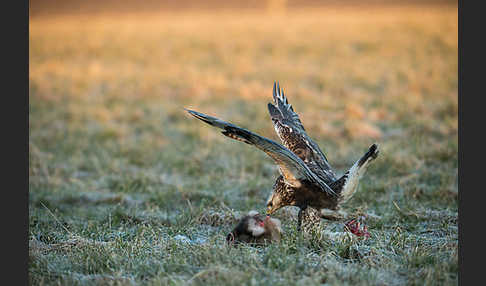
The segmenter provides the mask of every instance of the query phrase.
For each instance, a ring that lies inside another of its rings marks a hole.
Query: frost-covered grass
[[[222,14],[197,13],[170,15],[87,16],[35,18],[30,21],[29,174],[29,277],[31,285],[45,284],[244,285],[456,285],[458,281],[457,176],[457,9],[407,9],[300,11],[288,16],[226,12]],[[278,141],[266,109],[274,80],[279,80],[310,136],[318,143],[340,175],[376,141],[380,146],[380,154],[370,167],[357,193],[344,208],[352,214],[369,213],[378,217],[367,221],[371,237],[365,241],[347,233],[332,237],[329,232],[343,232],[343,223],[324,221],[324,232],[305,237],[296,232],[295,210],[288,208],[277,211],[285,232],[281,243],[262,248],[227,249],[224,238],[240,215],[252,209],[262,212],[278,170],[263,152],[222,136],[218,131],[185,114],[185,106],[222,118]]]

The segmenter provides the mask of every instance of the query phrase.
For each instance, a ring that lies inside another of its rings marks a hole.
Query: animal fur
[[[267,217],[261,215],[255,211],[251,211],[241,219],[236,226],[226,237],[227,243],[231,245],[237,245],[243,243],[247,243],[251,245],[261,245],[266,243],[279,242],[281,238],[281,233],[282,233],[280,220],[266,216]]]

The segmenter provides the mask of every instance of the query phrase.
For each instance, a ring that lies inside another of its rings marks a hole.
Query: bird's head
[[[267,208],[266,215],[270,215],[281,208],[286,206],[295,205],[294,194],[294,190],[284,182],[282,178],[279,178],[274,185],[272,192],[268,199],[266,204]]]
[[[266,210],[267,215],[271,215],[272,214],[276,211],[282,207],[283,207],[281,197],[278,193],[272,192],[272,193],[268,199],[267,202],[266,207],[267,205],[267,212]]]

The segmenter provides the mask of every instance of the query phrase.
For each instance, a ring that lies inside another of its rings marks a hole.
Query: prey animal
[[[349,170],[338,178],[321,149],[307,134],[299,117],[277,83],[273,84],[273,103],[268,103],[268,110],[276,132],[283,145],[228,122],[196,111],[185,109],[188,113],[206,123],[222,130],[222,134],[230,138],[255,146],[270,156],[279,167],[280,175],[275,182],[270,196],[267,201],[267,214],[271,214],[285,206],[296,206],[300,208],[298,216],[298,227],[299,231],[306,208],[310,207],[320,212],[323,218],[330,212],[338,212],[341,206],[351,198],[357,190],[359,181],[369,165],[377,156],[379,152],[377,144],[371,145],[366,153],[358,160],[352,166]]]
[[[233,230],[227,235],[226,240],[229,245],[236,245],[243,243],[247,243],[254,246],[261,245],[266,243],[279,242],[281,238],[281,233],[282,233],[280,220],[268,216],[264,217],[255,211],[251,211],[241,219]]]

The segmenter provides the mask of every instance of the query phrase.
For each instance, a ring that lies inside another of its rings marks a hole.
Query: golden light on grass
[[[204,104],[206,111],[219,111],[208,102],[228,102],[228,97],[251,101],[262,102],[262,110],[257,114],[264,114],[264,102],[270,100],[272,82],[278,80],[292,99],[308,128],[332,136],[380,138],[384,133],[379,126],[380,122],[402,120],[413,113],[425,120],[435,115],[434,102],[439,102],[445,97],[457,107],[457,7],[416,7],[412,6],[360,8],[330,6],[330,8],[283,10],[277,13],[225,11],[221,12],[151,13],[81,15],[33,18],[30,22],[30,65],[29,74],[31,95],[47,100],[72,100],[89,103],[83,112],[101,124],[112,124],[127,114],[127,110],[117,110],[104,104],[111,98],[127,98],[136,105],[137,100],[148,100],[158,104],[189,103],[195,107]],[[448,120],[438,130],[458,130]],[[130,112],[130,118],[141,118],[140,112],[135,109]],[[73,103],[71,108],[82,108]],[[73,109],[71,114],[80,114]]]
[[[29,284],[84,284],[113,281],[126,276],[131,284],[186,284],[191,281],[214,285],[245,284],[252,279],[263,284],[316,283],[374,285],[457,285],[457,223],[458,77],[457,6],[356,6],[331,5],[326,8],[297,9],[278,0],[259,11],[248,10],[102,13],[69,15],[40,15],[31,18],[29,26],[29,221]],[[326,232],[307,238],[296,233],[296,214],[289,208],[275,215],[281,219],[288,234],[282,244],[263,249],[230,252],[219,246],[238,213],[263,206],[279,169],[263,152],[229,139],[212,128],[202,125],[184,111],[184,106],[231,122],[279,142],[267,110],[274,81],[278,81],[311,138],[318,143],[338,175],[342,175],[375,141],[380,147],[380,154],[363,179],[355,196],[344,208],[357,217],[368,213],[371,238],[364,243],[353,239],[341,240],[327,233],[340,230],[343,224],[323,221]],[[188,246],[173,238],[180,234],[193,240],[201,236],[206,243]]]

